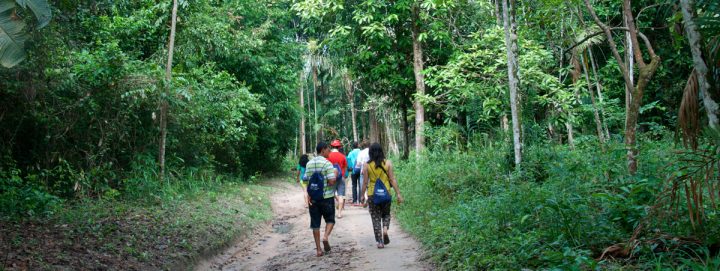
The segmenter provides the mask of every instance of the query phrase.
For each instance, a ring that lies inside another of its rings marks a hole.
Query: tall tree
[[[618,63],[627,89],[631,90],[626,108],[625,127],[625,143],[627,151],[627,162],[628,172],[634,175],[637,171],[637,157],[639,151],[636,145],[636,132],[639,112],[644,91],[660,64],[660,57],[656,55],[654,50],[650,42],[645,35],[638,31],[634,21],[630,0],[624,0],[622,15],[627,27],[621,28],[611,28],[601,21],[595,12],[589,0],[584,0],[586,6],[596,24],[600,27],[605,34],[608,43],[614,57]],[[630,46],[627,50],[632,52],[634,61],[638,65],[639,73],[636,83],[632,77],[633,70],[630,70],[628,64],[619,53],[611,31],[616,29],[627,31],[629,34],[631,42],[628,42]],[[643,40],[650,59],[649,63],[645,63],[638,39],[639,35]]]
[[[348,70],[344,69],[342,73],[343,84],[345,88],[345,93],[348,100],[350,106],[353,140],[357,142],[358,140],[357,124],[356,119],[355,96],[354,84],[350,74]]]
[[[318,71],[317,63],[313,60],[311,70],[312,74],[313,86],[313,104],[314,108],[313,112],[314,116],[314,121],[313,130],[315,131],[316,143],[322,141],[321,130],[320,126],[318,122],[317,93],[319,88]]]
[[[580,59],[582,63],[582,68],[587,86],[588,93],[590,97],[592,109],[598,137],[601,147],[601,149],[605,150],[605,145],[606,139],[603,130],[603,126],[599,111],[598,106],[596,102],[595,95],[592,89],[592,85],[590,81],[589,73],[588,68],[588,63],[581,54]]]
[[[299,130],[300,146],[301,153],[307,153],[306,143],[305,126],[305,121],[304,98],[304,85],[305,79],[304,72],[300,70],[299,75],[299,93],[300,117],[301,117]]]
[[[702,49],[700,46],[702,39],[695,22],[695,16],[694,0],[680,0],[683,17],[683,21],[692,55],[694,69],[700,93],[702,93],[703,104],[705,108],[708,119],[708,123],[710,128],[717,130],[719,123],[718,116],[720,109],[711,92],[710,91],[710,83],[708,80],[708,67],[702,53]]]
[[[420,96],[425,95],[425,85],[423,71],[424,67],[423,52],[420,36],[419,15],[419,3],[415,2],[412,7],[411,23],[412,33],[413,55],[413,67],[416,89],[416,97],[414,102],[415,114],[415,145],[418,158],[425,147],[424,127],[425,117],[425,110],[424,106],[420,100]]]
[[[161,99],[160,122],[160,137],[158,158],[160,165],[160,181],[164,181],[165,169],[165,161],[166,143],[167,133],[168,103],[168,99],[170,95],[170,90],[172,86],[172,66],[176,29],[178,4],[178,0],[173,0],[173,5],[171,17],[171,25],[168,49],[168,56],[165,75],[165,88],[164,93]]]
[[[508,68],[508,78],[510,98],[514,152],[514,160],[516,167],[520,166],[522,159],[522,146],[521,123],[518,92],[519,92],[519,73],[517,35],[517,27],[515,17],[515,0],[502,0],[503,10],[503,22],[504,26]]]

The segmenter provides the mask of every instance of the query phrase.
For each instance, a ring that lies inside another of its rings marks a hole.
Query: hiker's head
[[[299,164],[302,167],[306,167],[306,166],[309,161],[309,156],[306,154],[304,154],[300,157]]]
[[[365,149],[363,148],[368,148],[370,146],[370,142],[366,139],[364,139],[361,144],[362,148]]]
[[[340,140],[336,139],[334,140],[333,140],[331,144],[330,144],[333,149],[340,149],[342,146],[342,142],[341,144]]]
[[[330,150],[329,146],[326,142],[322,141],[317,144],[316,149],[317,154],[326,158],[329,156]]]
[[[358,142],[357,141],[353,141],[351,145],[352,150],[353,149],[357,149],[359,146]]]
[[[376,162],[375,163],[375,165],[378,166],[382,165],[382,163],[385,159],[384,151],[383,150],[382,146],[378,143],[374,143],[369,147],[369,151],[370,161]]]

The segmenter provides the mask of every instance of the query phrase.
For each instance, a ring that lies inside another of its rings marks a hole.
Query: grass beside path
[[[221,249],[235,240],[249,234],[256,225],[271,218],[272,213],[268,196],[271,187],[255,184],[224,182],[191,189],[142,200],[94,200],[72,204],[48,218],[17,221],[0,221],[0,270],[27,270],[90,269],[99,270],[118,269],[127,270],[188,269],[195,260]]]

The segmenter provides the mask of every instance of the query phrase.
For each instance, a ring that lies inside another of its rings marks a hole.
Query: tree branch
[[[607,42],[609,43],[613,55],[618,63],[623,75],[626,85],[632,87],[628,69],[625,63],[620,55],[618,51],[617,46],[613,38],[610,28],[601,21],[590,4],[589,0],[584,0],[585,5],[592,17],[596,24],[602,29],[605,34],[607,38]]]

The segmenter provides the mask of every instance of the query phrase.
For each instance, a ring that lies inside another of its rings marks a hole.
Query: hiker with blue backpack
[[[394,174],[393,166],[390,160],[385,159],[384,151],[379,143],[373,143],[369,149],[369,161],[362,170],[362,174],[366,182],[362,189],[362,196],[367,192],[367,198],[364,203],[369,206],[369,211],[371,216],[375,238],[379,249],[384,248],[390,241],[388,234],[389,226],[391,218],[390,210],[392,199],[389,189],[394,188],[397,199],[397,203],[401,204],[404,200],[402,196]]]
[[[310,221],[310,226],[313,232],[317,255],[319,257],[324,255],[323,251],[320,246],[320,233],[321,217],[325,220],[326,227],[322,240],[324,251],[327,252],[331,250],[329,242],[329,237],[333,229],[335,222],[335,206],[334,197],[336,177],[338,173],[331,163],[327,159],[330,154],[330,149],[326,142],[319,142],[316,148],[317,155],[306,164],[305,179],[308,180],[307,185],[307,193],[306,202],[309,207]]]
[[[358,183],[360,176],[360,167],[355,167],[356,163],[357,157],[360,151],[358,142],[352,142],[352,149],[347,156],[348,170],[351,176],[352,201],[352,205],[358,205],[358,197],[360,193],[361,189]]]

